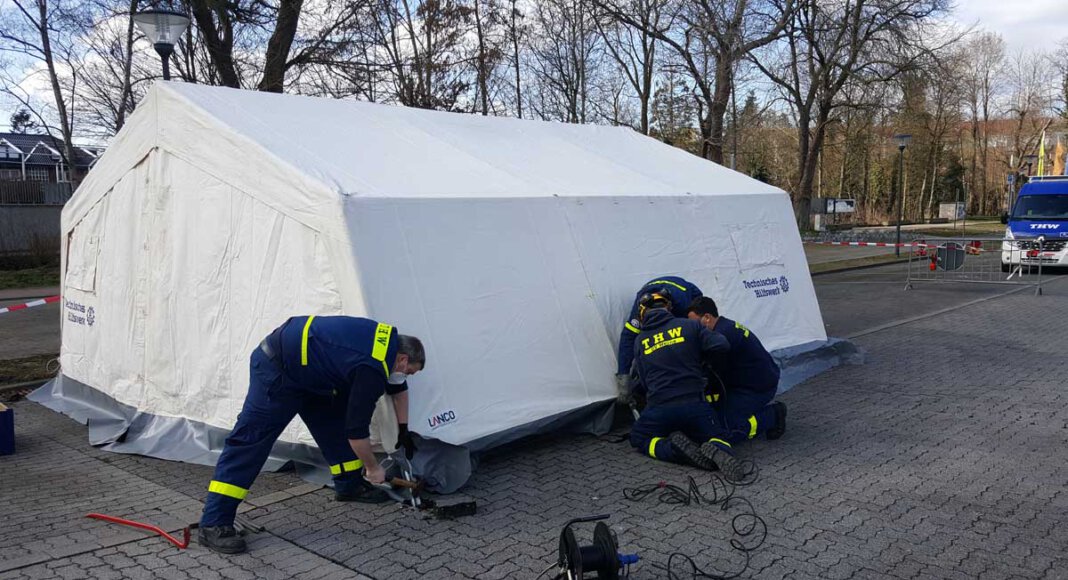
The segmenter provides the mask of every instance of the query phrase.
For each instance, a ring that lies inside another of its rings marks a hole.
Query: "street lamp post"
[[[134,22],[142,32],[153,44],[154,48],[161,58],[163,67],[163,80],[170,80],[169,59],[173,53],[174,45],[184,32],[190,23],[189,17],[180,12],[162,9],[151,9],[132,14]]]
[[[912,139],[910,134],[898,134],[893,137],[898,144],[899,154],[899,173],[898,177],[899,183],[898,208],[898,212],[896,228],[896,235],[895,256],[900,257],[901,231],[901,224],[903,217],[904,192],[903,161],[903,157],[904,151]]]

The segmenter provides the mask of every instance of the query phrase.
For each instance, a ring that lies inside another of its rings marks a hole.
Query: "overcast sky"
[[[1062,38],[1068,37],[1068,27],[1064,24],[1068,16],[1068,2],[1064,0],[957,0],[957,7],[954,17],[959,23],[970,26],[978,21],[980,27],[1001,34],[1005,41],[1010,54],[1018,49],[1035,50],[1043,48],[1048,49]]]

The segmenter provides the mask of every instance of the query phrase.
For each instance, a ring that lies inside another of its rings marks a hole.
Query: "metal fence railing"
[[[1053,255],[1064,249],[1068,239],[1047,240],[1043,238],[1024,240],[1010,240],[998,237],[963,237],[959,238],[928,238],[924,244],[909,245],[907,276],[905,290],[910,289],[916,282],[959,282],[1034,286],[1036,295],[1041,295],[1042,271],[1043,265],[1058,262]]]
[[[72,185],[67,182],[56,183],[28,181],[0,181],[0,205],[64,205],[72,196]]]

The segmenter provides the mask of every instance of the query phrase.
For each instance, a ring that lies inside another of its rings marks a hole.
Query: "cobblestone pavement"
[[[858,338],[868,353],[868,364],[834,369],[791,390],[782,397],[790,407],[790,426],[782,441],[749,443],[741,452],[761,465],[761,481],[738,491],[767,522],[768,540],[752,554],[746,578],[1068,578],[1068,413],[1062,377],[1067,364],[1068,278],[1048,284],[1045,297],[1012,294]],[[100,452],[86,445],[84,427],[25,401],[16,405],[19,453],[0,462],[0,578],[319,578],[368,576],[374,578],[534,578],[554,560],[559,529],[571,517],[607,512],[624,552],[639,552],[643,559],[632,571],[633,578],[664,578],[669,553],[688,553],[707,571],[732,572],[744,565],[744,557],[729,549],[731,518],[741,511],[625,500],[621,490],[665,481],[684,485],[688,474],[707,481],[700,473],[648,459],[607,437],[542,437],[494,451],[483,460],[464,493],[478,502],[479,514],[455,521],[428,520],[395,505],[368,506],[334,503],[328,490],[311,491],[291,474],[263,474],[252,490],[254,507],[244,515],[267,530],[250,536],[251,554],[225,558],[194,545],[181,552],[160,539],[82,517],[88,510],[141,518],[175,529],[197,517],[208,468]],[[590,527],[577,528],[581,543],[589,543]],[[679,578],[691,577],[678,565]]]

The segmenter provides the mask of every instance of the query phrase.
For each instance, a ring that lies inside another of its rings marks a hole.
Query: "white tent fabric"
[[[267,333],[293,314],[343,314],[376,318],[425,340],[428,368],[411,380],[412,430],[457,446],[614,397],[615,345],[636,288],[655,275],[682,275],[716,299],[725,314],[748,324],[772,350],[827,339],[788,197],[785,192],[626,129],[484,117],[176,83],[156,83],[63,212],[64,251],[62,373],[145,413],[190,419],[226,429],[233,425],[247,389],[249,353]],[[310,434],[297,420],[282,436],[284,441],[313,444]],[[390,431],[380,411],[378,432]]]

